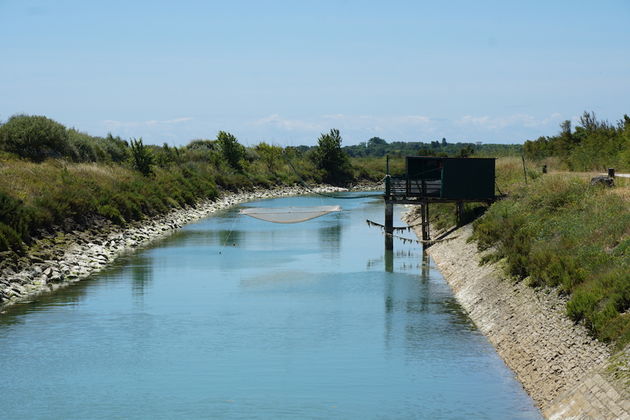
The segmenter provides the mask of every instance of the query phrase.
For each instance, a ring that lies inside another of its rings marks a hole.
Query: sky
[[[559,124],[566,119],[576,123],[584,111],[594,111],[599,118],[614,122],[630,111],[630,0],[462,1],[296,1],[158,1],[70,1],[0,0],[0,122],[16,114],[43,115],[92,135],[116,134],[124,138],[143,138],[145,143],[183,145],[196,138],[214,139],[219,130],[232,132],[246,146],[263,142],[284,146],[316,143],[320,133],[339,128],[346,146],[377,136],[390,141],[431,141],[445,138],[450,142],[516,143],[559,132]]]

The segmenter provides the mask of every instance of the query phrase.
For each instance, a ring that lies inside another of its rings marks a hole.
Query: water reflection
[[[141,255],[134,259],[134,263],[131,267],[132,288],[131,289],[132,295],[137,303],[142,303],[147,288],[151,285],[153,269],[152,261],[144,255]]]
[[[321,251],[324,252],[327,257],[332,258],[336,257],[340,253],[341,240],[343,231],[341,221],[335,220],[333,224],[319,228],[317,232]]]
[[[515,411],[530,419],[538,418],[533,408],[489,346],[460,309],[449,290],[416,244],[396,244],[395,252],[384,252],[380,233],[365,227],[365,218],[375,219],[383,213],[382,200],[348,200],[347,212],[293,225],[277,225],[238,216],[234,211],[190,225],[165,240],[120,261],[118,267],[26,306],[11,308],[15,315],[0,315],[0,369],[5,380],[0,383],[5,418],[70,418],[79,416],[85,418],[419,418],[443,419],[470,418],[514,418]],[[315,200],[303,197],[272,201],[279,206],[307,205]]]
[[[393,270],[394,252],[391,250],[386,249],[384,252],[385,266],[385,271],[391,273],[393,272]]]

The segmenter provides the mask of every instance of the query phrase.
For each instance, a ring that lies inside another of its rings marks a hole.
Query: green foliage
[[[350,163],[349,157],[341,148],[342,139],[339,130],[332,128],[328,134],[321,134],[318,140],[318,146],[313,150],[312,159],[318,169],[324,170],[324,182],[334,185],[345,185],[353,180],[352,167]]]
[[[270,145],[264,142],[258,144],[255,149],[260,159],[264,164],[268,170],[273,173],[277,172],[283,163],[282,148],[277,146]]]
[[[61,158],[77,162],[122,162],[128,159],[130,151],[127,142],[110,134],[105,138],[91,136],[74,129],[67,129],[62,125],[48,118],[41,116],[16,115],[10,118],[5,125],[0,126],[0,149],[39,163],[48,158]]]
[[[91,137],[99,144],[102,149],[108,156],[108,160],[111,160],[111,162],[120,163],[126,161],[130,155],[129,144],[118,136],[114,137],[111,133],[109,133],[105,138]]]
[[[0,223],[0,251],[13,251],[19,254],[23,253],[24,249],[24,245],[19,235],[12,228],[8,226],[3,223]]]
[[[20,244],[41,229],[49,229],[55,225],[63,225],[68,218],[79,223],[87,223],[92,215],[99,215],[120,224],[163,213],[174,207],[193,205],[201,199],[217,197],[217,190],[206,167],[193,165],[154,170],[154,176],[148,177],[121,167],[112,167],[94,164],[69,164],[65,166],[56,165],[52,162],[40,164],[27,164],[20,162],[6,162],[1,167],[4,182],[8,178],[25,179],[29,173],[35,175],[23,186],[28,188],[28,203],[11,196],[25,194],[16,188],[16,183],[0,182],[0,188],[12,190],[12,194],[0,193],[0,223],[10,229],[2,228],[3,244],[9,243],[15,250],[15,236]]]
[[[357,145],[343,147],[343,150],[351,157],[382,157],[386,155],[397,157],[419,155],[423,156],[464,157],[473,155],[483,157],[492,157],[515,156],[520,155],[522,151],[522,146],[515,144],[486,144],[465,142],[449,143],[444,138],[442,141],[420,142],[395,141],[389,143],[383,139],[378,137],[374,137]]]
[[[622,197],[600,188],[592,187],[584,179],[562,176],[544,176],[526,186],[518,187],[511,196],[491,206],[484,216],[474,223],[474,235],[480,249],[493,249],[494,259],[504,259],[507,272],[517,279],[527,279],[529,285],[555,287],[570,297],[566,312],[576,322],[581,321],[601,340],[622,342],[622,336],[628,327],[627,321],[621,322],[622,316],[630,307],[630,266],[629,243],[630,209]]]
[[[526,157],[537,160],[549,157],[559,157],[562,163],[571,170],[604,170],[609,167],[614,167],[619,170],[630,170],[630,118],[626,114],[615,126],[605,121],[598,121],[594,113],[584,112],[580,119],[580,123],[572,133],[570,121],[566,121],[561,124],[561,131],[558,135],[549,137],[541,137],[534,141],[525,141],[524,150]]]
[[[152,168],[153,162],[153,156],[146,146],[143,145],[142,138],[138,139],[131,139],[130,144],[131,149],[132,163],[133,167],[145,176],[150,176],[153,172]]]
[[[157,165],[163,168],[167,168],[173,165],[182,163],[182,156],[180,150],[176,147],[171,147],[165,142],[162,147],[154,147],[153,151],[153,155],[156,156],[154,160]]]
[[[219,131],[217,137],[217,141],[220,147],[222,155],[229,166],[239,171],[243,169],[242,161],[245,157],[245,148],[239,143],[235,136],[227,132]]]
[[[105,204],[97,207],[97,214],[98,214],[110,220],[114,223],[118,225],[125,225],[126,221],[122,215],[119,209],[109,204]]]
[[[1,191],[0,192],[0,223],[10,227],[21,241],[28,241],[30,237],[29,226],[29,220],[30,216],[27,209],[24,207],[23,202],[12,197]]]
[[[0,126],[0,149],[34,161],[39,162],[51,157],[61,157],[68,156],[71,150],[67,132],[64,126],[50,119],[43,116],[15,115],[10,118],[6,123]]]

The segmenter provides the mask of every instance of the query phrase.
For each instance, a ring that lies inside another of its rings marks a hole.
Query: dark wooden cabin
[[[460,158],[440,157],[406,156],[406,174],[401,177],[391,177],[390,184],[390,195],[392,199],[412,200],[425,199],[432,202],[473,201],[489,201],[495,199],[495,158]]]
[[[431,242],[429,227],[429,203],[456,203],[456,212],[458,225],[462,225],[464,202],[491,202],[496,199],[495,190],[495,158],[459,158],[415,156],[406,156],[406,170],[404,176],[392,177],[387,175],[385,179],[385,216],[386,250],[393,250],[393,204],[412,204],[421,206],[422,242],[428,246]]]

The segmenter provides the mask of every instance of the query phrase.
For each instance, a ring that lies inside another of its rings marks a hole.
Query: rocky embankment
[[[472,226],[467,225],[448,235],[451,239],[431,245],[428,251],[453,291],[456,298],[480,330],[489,340],[540,408],[545,417],[551,419],[600,420],[617,419],[630,420],[630,347],[612,356],[610,347],[591,338],[584,327],[575,324],[565,315],[566,301],[553,290],[536,290],[521,282],[515,282],[506,278],[499,264],[478,265],[483,254],[478,252],[476,244],[468,241],[472,233]]]
[[[30,247],[25,255],[18,258],[12,258],[8,253],[0,256],[0,309],[14,303],[27,301],[38,294],[50,292],[81,280],[105,267],[121,255],[170,233],[186,224],[207,216],[219,210],[244,202],[275,197],[307,194],[312,192],[302,187],[294,186],[271,189],[256,189],[252,191],[236,193],[226,193],[216,201],[204,201],[193,207],[175,210],[168,214],[134,223],[124,227],[116,225],[103,218],[93,218],[88,229],[65,231],[46,236],[38,240]],[[317,186],[311,190],[322,193],[340,191],[344,189],[330,186]]]

